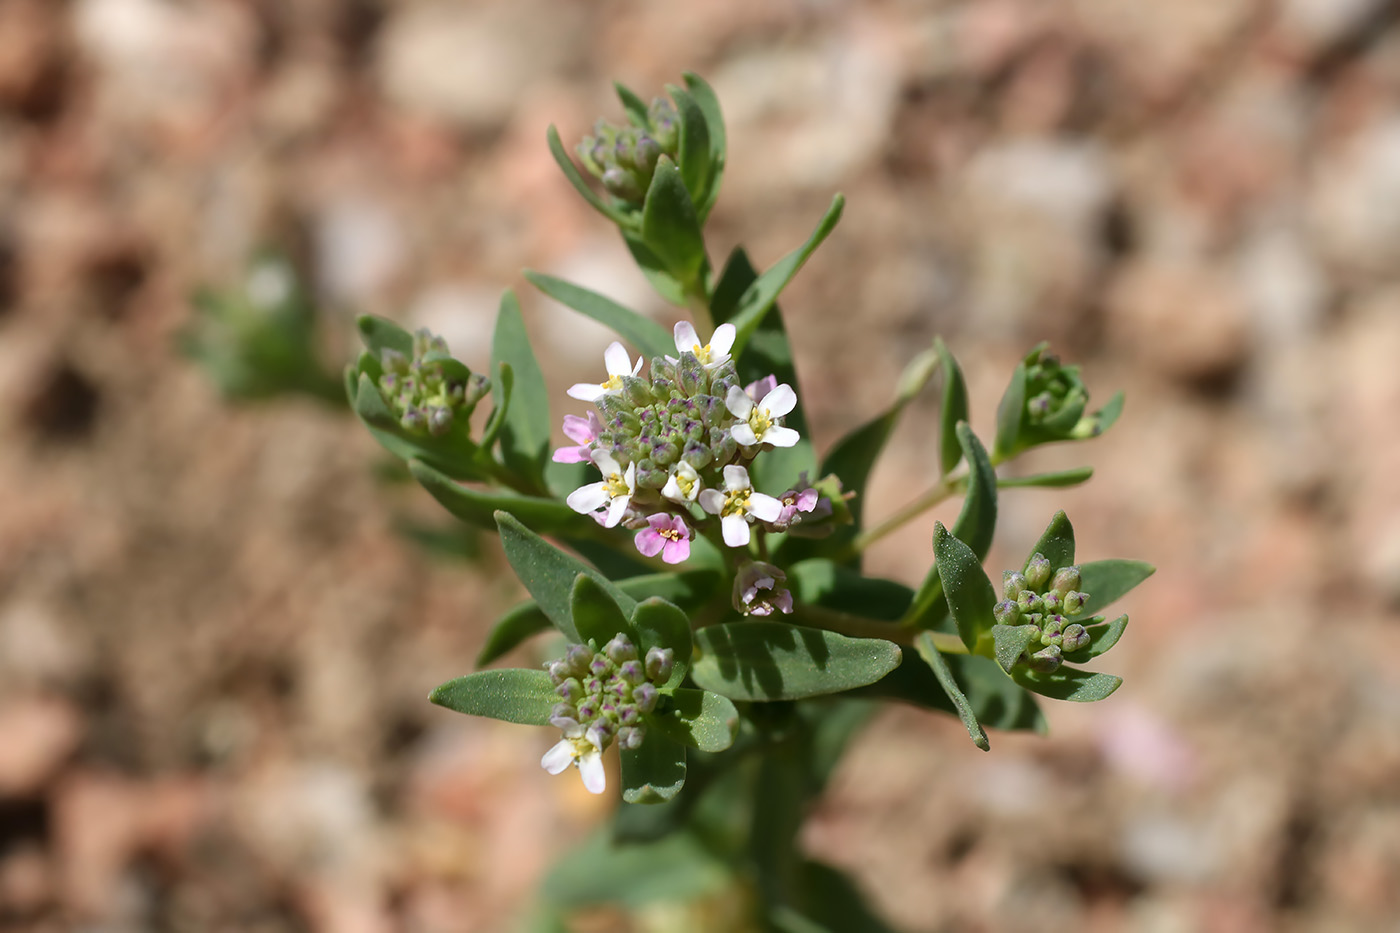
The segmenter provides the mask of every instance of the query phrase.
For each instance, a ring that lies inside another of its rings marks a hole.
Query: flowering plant
[[[605,901],[636,906],[650,899],[692,900],[719,892],[747,891],[727,929],[885,930],[844,878],[799,854],[793,841],[807,803],[820,793],[843,748],[882,700],[958,716],[978,748],[990,748],[987,728],[1045,730],[1036,697],[1087,702],[1109,696],[1121,678],[1080,668],[1114,646],[1128,622],[1097,613],[1153,573],[1144,562],[1077,559],[1071,521],[1059,511],[1022,565],[1004,572],[1000,594],[982,567],[995,533],[999,490],[1014,486],[1065,487],[1087,481],[1089,468],[1012,478],[998,475],[999,466],[1039,444],[1090,439],[1109,429],[1121,411],[1122,395],[1094,412],[1079,372],[1037,347],[1016,367],[1000,405],[991,452],[969,426],[968,392],[958,361],[940,339],[914,357],[898,380],[891,404],[819,457],[807,430],[797,372],[777,297],[839,221],[844,200],[838,195],[805,243],[759,274],[741,246],[714,269],[702,231],[723,177],[727,144],[718,101],[703,79],[688,75],[650,105],[619,84],[627,126],[598,123],[571,159],[553,127],[547,137],[556,161],[579,193],[619,230],[625,245],[661,296],[690,313],[670,330],[596,292],[548,275],[525,273],[542,292],[617,332],[593,381],[572,386],[561,430],[571,443],[551,448],[553,422],[546,385],[514,294],[504,293],[484,373],[455,358],[441,339],[369,315],[358,320],[365,349],[344,378],[350,406],[372,434],[453,516],[499,533],[506,558],[531,597],[498,621],[476,661],[483,669],[546,629],[562,634],[565,644],[543,668],[487,668],[440,685],[430,699],[451,710],[554,730],[540,765],[552,775],[576,768],[590,793],[608,793],[613,747],[622,802],[609,826],[553,872],[541,898],[541,929],[562,929],[568,909]],[[863,504],[873,468],[905,408],[940,376],[939,454],[929,489],[873,525]],[[952,527],[932,524],[929,572],[916,587],[864,574],[861,555],[871,544],[955,495],[963,502]],[[491,412],[474,433],[471,412],[490,396]]]

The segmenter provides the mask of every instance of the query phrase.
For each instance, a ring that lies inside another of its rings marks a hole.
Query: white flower
[[[636,464],[629,464],[625,471],[609,453],[600,450],[592,452],[592,460],[603,473],[603,481],[582,486],[567,496],[566,502],[571,509],[582,514],[590,514],[606,507],[606,517],[599,523],[608,528],[615,527],[622,519],[636,490]]]
[[[672,501],[683,504],[696,501],[697,497],[702,489],[702,483],[696,470],[684,461],[679,461],[673,466],[661,493],[663,497]]]
[[[595,741],[600,737],[595,733],[587,733],[583,726],[576,723],[565,729],[564,737],[541,758],[541,766],[552,775],[560,774],[571,765],[577,766],[586,789],[592,794],[602,794],[606,787],[606,775],[602,761],[602,749]]]
[[[730,352],[736,337],[736,327],[729,323],[720,324],[715,330],[708,344],[701,345],[695,327],[688,320],[676,323],[674,330],[674,339],[678,353],[692,352],[707,370],[715,369],[730,360]]]
[[[746,469],[738,465],[727,465],[723,471],[725,491],[706,489],[699,494],[700,505],[708,513],[721,516],[721,528],[725,543],[732,547],[744,547],[750,542],[749,523],[755,519],[772,522],[782,513],[782,504],[776,498],[754,491]]]
[[[740,421],[730,429],[734,440],[741,446],[750,447],[765,443],[778,447],[793,447],[799,439],[798,431],[778,424],[776,420],[792,411],[796,404],[795,392],[786,384],[780,384],[771,390],[756,404],[743,389],[737,386],[731,386],[725,400],[726,407]]]
[[[614,342],[605,350],[605,365],[610,378],[600,384],[579,383],[574,385],[566,391],[569,396],[583,401],[594,402],[606,395],[617,394],[622,391],[622,376],[635,376],[641,369],[644,360],[640,356],[633,365],[625,347],[619,342]]]

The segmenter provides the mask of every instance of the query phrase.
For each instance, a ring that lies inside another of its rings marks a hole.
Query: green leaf
[[[618,225],[626,227],[635,225],[635,219],[604,201],[587,183],[563,146],[556,128],[552,124],[547,130],[547,139],[550,152],[556,163],[574,188],[591,206]]]
[[[955,680],[947,663],[937,648],[930,633],[922,633],[915,641],[915,647],[919,656],[930,668],[952,703],[975,745],[984,751],[988,751],[990,747],[989,739],[977,718],[972,705]]]
[[[698,689],[678,688],[666,699],[663,707],[650,716],[649,724],[673,740],[709,753],[723,751],[731,746],[737,733],[739,721],[738,711],[730,700],[717,694]]]
[[[621,749],[620,756],[624,802],[637,804],[662,803],[673,799],[684,785],[686,773],[686,747],[661,733],[649,733],[637,749]]]
[[[621,231],[625,244],[639,268],[658,294],[669,304],[684,307],[688,300],[685,287],[667,270],[664,262],[645,244],[636,231],[625,229]]]
[[[656,166],[642,210],[641,240],[661,261],[665,269],[689,291],[698,292],[706,259],[704,240],[694,206],[679,170],[670,158],[663,155]]]
[[[454,424],[450,434],[440,438],[412,435],[404,431],[367,371],[360,371],[354,401],[355,412],[377,442],[396,457],[406,461],[418,458],[456,479],[485,481],[486,475],[473,463],[477,449],[464,434],[469,427],[463,422]]]
[[[749,340],[782,291],[814,251],[824,240],[839,221],[844,205],[844,197],[838,194],[812,234],[804,244],[781,259],[761,275],[744,293],[735,312],[729,319],[736,327],[737,333],[732,355],[740,357]]]
[[[553,707],[559,700],[548,674],[542,670],[502,669],[479,672],[454,679],[436,688],[428,697],[432,703],[463,713],[487,717],[509,722],[530,725],[548,725]]]
[[[394,415],[368,373],[360,372],[354,397],[356,413],[367,426],[385,431],[396,431],[400,428],[398,420]]]
[[[1086,466],[1067,470],[1038,474],[1022,477],[1000,477],[997,482],[999,488],[1033,487],[1052,488],[1065,488],[1080,485],[1092,477],[1093,467]]]
[[[907,586],[893,581],[866,576],[827,559],[814,558],[795,563],[787,569],[789,587],[799,603],[886,621],[898,621],[909,607],[913,594]]]
[[[489,451],[504,427],[506,417],[510,409],[513,395],[514,377],[513,368],[509,363],[499,362],[496,367],[497,374],[492,387],[494,407],[483,429],[479,443],[481,449]]]
[[[671,676],[662,687],[675,686],[683,680],[689,668],[693,650],[691,631],[688,616],[678,607],[659,597],[651,597],[637,604],[630,618],[639,638],[639,650],[643,655],[653,647],[673,649],[674,655],[674,665]]]
[[[1155,572],[1155,567],[1145,562],[1132,560],[1111,559],[1083,563],[1079,565],[1081,580],[1079,590],[1088,596],[1081,611],[1085,616],[1095,615],[1143,582]]]
[[[534,600],[528,600],[507,611],[494,625],[476,659],[476,667],[483,667],[500,658],[532,636],[550,628],[550,622]]]
[[[776,622],[746,621],[706,627],[694,633],[697,650],[690,676],[700,687],[736,700],[770,701],[798,699],[843,691],[875,682],[899,665],[901,658],[898,646],[882,639],[851,638],[831,632]]]
[[[571,594],[571,611],[574,624],[582,640],[593,644],[597,650],[602,650],[615,636],[622,634],[635,641],[635,635],[617,603],[589,573],[579,573],[575,579]]]
[[[1100,673],[1094,673],[1066,666],[1062,666],[1054,672],[1041,674],[1020,667],[1011,674],[1016,683],[1038,694],[1054,699],[1078,702],[1092,702],[1104,699],[1113,693],[1122,683],[1121,677]]]
[[[1009,678],[992,659],[977,656],[944,654],[942,658],[956,684],[960,686],[977,721],[985,728],[1046,732],[1047,724],[1033,697]],[[958,714],[957,708],[939,679],[927,663],[921,660],[912,646],[904,649],[905,662],[880,682],[856,692],[856,696],[897,700],[927,709]]]
[[[613,86],[630,122],[635,126],[642,129],[649,129],[648,106],[643,99],[618,81],[614,81]]]
[[[1128,615],[1122,615],[1113,621],[1085,626],[1091,638],[1090,645],[1075,652],[1064,653],[1064,660],[1077,664],[1083,663],[1105,653],[1115,645],[1125,630],[1128,622]]]
[[[722,854],[715,854],[691,832],[677,832],[651,843],[614,845],[606,828],[602,828],[578,848],[566,855],[545,878],[541,891],[546,900],[559,906],[572,907],[608,903],[619,903],[633,908],[659,901],[674,903],[691,900],[733,885],[733,871]]]
[[[571,617],[571,601],[573,582],[579,573],[587,573],[615,600],[624,612],[630,614],[636,606],[636,601],[623,593],[597,571],[556,548],[525,527],[518,519],[506,512],[497,512],[495,516],[506,557],[522,583],[555,627],[573,642],[582,641]]]
[[[592,520],[575,512],[559,500],[525,496],[512,493],[476,489],[463,485],[422,461],[413,458],[408,464],[411,474],[431,495],[453,515],[462,521],[488,529],[496,528],[495,512],[501,510],[509,512],[540,533],[588,533]]]
[[[1040,636],[1040,629],[1034,625],[1026,625],[1014,626],[999,624],[992,627],[995,650],[995,661],[1009,674],[1034,640]]]
[[[806,861],[801,865],[798,888],[801,892],[803,911],[807,917],[820,919],[821,928],[836,933],[855,931],[862,933],[897,933],[870,907],[860,889],[848,875],[836,869],[815,861]],[[798,933],[803,927],[789,927],[790,933]]]
[[[998,462],[1008,459],[1019,451],[1020,439],[1020,431],[1024,413],[1026,400],[1025,396],[1027,376],[1027,369],[1025,363],[1021,362],[1016,367],[998,406],[997,432],[994,444],[994,453]]]
[[[674,353],[674,342],[670,334],[656,322],[602,295],[561,279],[527,269],[524,274],[529,281],[547,295],[570,308],[607,326],[649,358]]]
[[[934,345],[943,373],[943,392],[940,421],[940,460],[941,472],[945,476],[955,467],[963,455],[962,446],[957,433],[957,424],[969,421],[968,392],[962,371],[954,356],[940,337],[936,339]]]
[[[990,631],[994,623],[993,610],[996,600],[995,592],[974,552],[963,542],[949,533],[940,522],[935,524],[933,548],[944,593],[961,638],[969,651],[975,651],[982,635]]]
[[[1050,561],[1051,573],[1074,563],[1075,543],[1073,527],[1064,511],[1058,511],[1052,518],[1050,524],[1032,549],[1031,554],[1022,568],[1023,573],[1029,566],[1030,558],[1039,553]]]
[[[706,123],[711,151],[710,155],[711,173],[708,183],[708,189],[696,205],[698,214],[702,219],[707,217],[718,196],[727,154],[727,143],[726,132],[719,101],[711,87],[700,76],[686,71],[683,75],[685,86],[703,114]]]
[[[360,315],[356,322],[362,340],[368,349],[378,358],[384,349],[391,349],[411,358],[413,354],[413,338],[410,333],[391,320],[373,315]]]
[[[543,490],[543,470],[547,458],[551,427],[548,393],[542,371],[532,350],[515,294],[507,289],[501,299],[492,345],[493,370],[504,362],[511,367],[514,379],[512,404],[506,414],[500,437],[502,459],[506,467],[527,478],[535,489]],[[498,407],[504,401],[493,384],[493,397]]]
[[[711,162],[712,152],[706,117],[696,100],[684,89],[668,85],[667,89],[676,105],[680,120],[680,136],[678,154],[678,163],[681,175],[702,224],[704,215],[697,207],[706,200],[711,180],[712,166]]]
[[[1125,401],[1125,393],[1120,389],[1110,400],[1106,405],[1095,414],[1095,425],[1094,436],[1100,435],[1109,430],[1121,415]]]

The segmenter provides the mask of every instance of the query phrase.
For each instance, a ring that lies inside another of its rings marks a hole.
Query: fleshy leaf
[[[787,569],[789,587],[799,603],[889,621],[899,620],[909,606],[913,593],[908,587],[894,581],[866,576],[827,559],[813,558],[792,565]]]
[[[648,247],[637,231],[624,229],[622,233],[625,244],[640,270],[656,291],[667,303],[677,306],[686,306],[687,300],[686,287],[668,271],[663,260]]]
[[[674,686],[680,683],[689,669],[693,649],[691,632],[688,616],[677,606],[659,597],[651,597],[637,604],[632,614],[632,625],[639,638],[639,649],[643,654],[653,647],[673,649],[674,655],[674,666],[670,677],[664,687]]]
[[[565,149],[556,128],[552,124],[547,131],[548,147],[553,158],[572,186],[591,206],[618,225],[626,227],[635,225],[635,220],[614,206],[607,203],[589,186]]]
[[[980,638],[995,625],[993,614],[996,598],[992,585],[975,554],[966,544],[948,532],[941,523],[935,523],[933,547],[943,591],[959,633],[968,651],[976,651]]]
[[[1029,566],[1030,560],[1036,553],[1043,555],[1050,563],[1052,572],[1074,563],[1075,543],[1073,527],[1064,511],[1059,511],[1053,517],[1047,528],[1035,545],[1022,568],[1023,573]]]
[[[362,341],[377,358],[384,349],[390,349],[409,357],[413,355],[413,338],[411,334],[396,323],[385,318],[373,315],[360,315],[356,322]]]
[[[509,722],[530,725],[548,725],[552,709],[559,699],[547,673],[542,670],[502,669],[478,672],[454,679],[436,688],[429,697],[432,703],[463,713],[487,717]]]
[[[708,84],[700,76],[686,71],[683,75],[686,88],[703,114],[707,127],[710,150],[710,174],[707,190],[696,205],[697,212],[702,221],[706,218],[718,197],[726,158],[727,142],[725,126],[718,98]]]
[[[649,733],[638,748],[621,750],[620,755],[623,792],[623,799],[629,803],[663,803],[674,798],[684,786],[686,771],[686,748],[659,731]]]
[[[524,274],[529,281],[547,295],[574,310],[607,326],[649,358],[674,352],[674,343],[669,333],[654,321],[598,293],[558,278],[527,269]]]
[[[975,745],[986,752],[990,749],[990,743],[985,731],[979,722],[971,704],[955,680],[947,663],[937,648],[930,633],[923,633],[915,640],[915,647],[919,656],[931,669],[952,703]]]
[[[1080,590],[1088,595],[1082,610],[1083,615],[1094,615],[1126,594],[1153,574],[1156,568],[1146,562],[1131,560],[1111,559],[1083,563],[1079,565],[1081,577]]]
[[[502,510],[509,512],[537,531],[543,533],[576,533],[589,531],[590,519],[575,512],[559,500],[525,496],[512,493],[475,489],[461,484],[429,465],[415,459],[409,461],[408,466],[415,479],[442,505],[453,515],[462,521],[488,529],[496,528],[495,511]]]
[[[1020,667],[1011,674],[1016,683],[1038,694],[1054,699],[1078,702],[1092,702],[1104,699],[1113,693],[1122,683],[1122,678],[1117,676],[1090,672],[1062,665],[1057,671],[1040,674]]]
[[[678,156],[678,166],[685,185],[695,206],[698,220],[703,224],[704,214],[698,207],[706,201],[712,176],[712,152],[706,116],[696,100],[684,89],[668,85],[667,90],[675,103],[680,120],[680,134]]]
[[[739,719],[737,710],[729,699],[711,692],[689,688],[677,688],[665,702],[665,706],[650,717],[649,724],[675,741],[712,753],[722,751],[732,746],[738,727]]]
[[[649,129],[648,106],[643,99],[618,81],[614,81],[613,86],[630,122],[635,126],[642,129]]]
[[[1025,395],[1027,376],[1026,363],[1020,362],[1014,371],[998,407],[997,432],[994,444],[994,454],[999,462],[1009,459],[1017,451],[1020,440],[1020,432],[1026,401]]]
[[[571,611],[574,624],[582,641],[592,643],[600,651],[611,639],[620,634],[625,635],[631,640],[635,640],[635,635],[615,600],[588,573],[581,573],[575,578],[571,593]]]
[[[1002,477],[998,479],[998,487],[1003,488],[1031,487],[1054,488],[1065,488],[1079,485],[1090,479],[1094,472],[1092,467],[1086,466],[1066,470],[1039,474],[1022,477]]]
[[[657,163],[642,210],[641,240],[661,261],[668,272],[689,291],[698,290],[706,260],[705,245],[695,208],[677,166],[669,157],[663,155]]]
[[[1034,625],[1022,625],[1016,626],[997,624],[992,627],[995,650],[995,659],[1002,669],[1010,673],[1033,640],[1040,636],[1040,630]]]
[[[881,639],[851,638],[827,631],[775,622],[747,621],[704,627],[695,633],[697,649],[690,676],[700,687],[736,700],[768,701],[797,699],[844,691],[876,682],[898,666],[902,657],[897,645]]]
[[[1117,643],[1124,631],[1128,622],[1128,615],[1123,615],[1110,622],[1089,625],[1085,628],[1091,638],[1090,645],[1075,652],[1064,653],[1064,660],[1077,664],[1085,662],[1105,653]]]
[[[934,345],[943,373],[943,396],[941,404],[940,429],[940,462],[942,474],[946,476],[958,463],[963,456],[963,449],[957,433],[957,424],[969,421],[968,393],[963,373],[954,356],[940,337],[936,339]]]
[[[1047,731],[1047,724],[1033,697],[1009,678],[992,659],[977,656],[945,653],[942,657],[956,683],[961,689],[980,725],[987,729]],[[899,700],[922,708],[958,714],[958,710],[933,670],[919,657],[914,647],[905,647],[905,663],[878,683],[855,692],[855,696]]]
[[[542,372],[531,347],[516,296],[508,289],[501,300],[492,343],[493,369],[503,362],[511,367],[514,379],[512,400],[500,436],[502,460],[506,467],[527,478],[535,490],[543,491],[543,469],[547,457],[551,428],[548,393]],[[494,384],[493,397],[498,407],[503,402]]]

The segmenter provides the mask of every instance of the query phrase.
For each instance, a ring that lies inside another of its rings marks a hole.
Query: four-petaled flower
[[[678,353],[692,352],[707,370],[713,370],[730,360],[730,352],[736,337],[736,329],[733,324],[723,323],[716,328],[708,344],[701,345],[698,335],[693,325],[688,320],[676,323],[674,330],[674,340]]]
[[[640,356],[634,365],[627,351],[621,343],[615,341],[605,350],[605,365],[610,378],[600,384],[578,383],[566,390],[569,396],[583,401],[594,402],[606,395],[621,393],[623,387],[622,380],[623,376],[635,376],[640,370],[644,360]]]
[[[798,431],[780,425],[777,420],[792,411],[796,404],[796,396],[791,387],[781,383],[770,391],[756,404],[745,391],[737,386],[731,386],[725,400],[726,407],[740,421],[731,428],[731,434],[736,443],[744,447],[750,447],[765,443],[778,447],[793,447],[799,439]]]
[[[755,519],[770,522],[776,520],[782,512],[782,505],[776,498],[754,491],[746,467],[730,464],[723,469],[725,490],[707,489],[700,493],[699,500],[702,507],[708,513],[720,516],[723,539],[730,547],[743,547],[748,545],[750,538],[749,523]]]
[[[577,765],[586,790],[594,794],[602,794],[606,787],[606,775],[602,760],[602,746],[597,742],[602,737],[595,732],[589,734],[582,725],[576,722],[565,726],[564,737],[541,758],[541,766],[552,775],[560,774],[571,765]]]
[[[742,614],[763,617],[771,615],[776,610],[789,615],[793,610],[793,597],[785,584],[786,576],[782,570],[771,564],[759,561],[751,561],[740,566],[735,579],[732,596],[734,608]]]
[[[660,553],[664,562],[670,564],[682,563],[689,557],[691,532],[683,518],[662,512],[649,515],[646,520],[648,527],[642,529],[635,537],[635,543],[639,552],[648,557],[653,557]]]
[[[622,519],[636,490],[636,464],[629,464],[624,471],[611,454],[605,451],[593,451],[591,459],[603,473],[603,481],[581,487],[570,494],[566,500],[569,507],[575,511],[584,514],[594,513],[606,507],[606,516],[600,523],[605,527],[614,528]]]
[[[553,454],[553,461],[563,463],[591,462],[591,445],[603,428],[595,411],[590,411],[585,418],[570,414],[564,416],[563,429],[566,436],[575,441],[578,446],[567,446],[556,449]]]
[[[673,467],[661,492],[662,497],[680,504],[694,502],[701,491],[702,485],[698,472],[685,461],[679,461]]]

